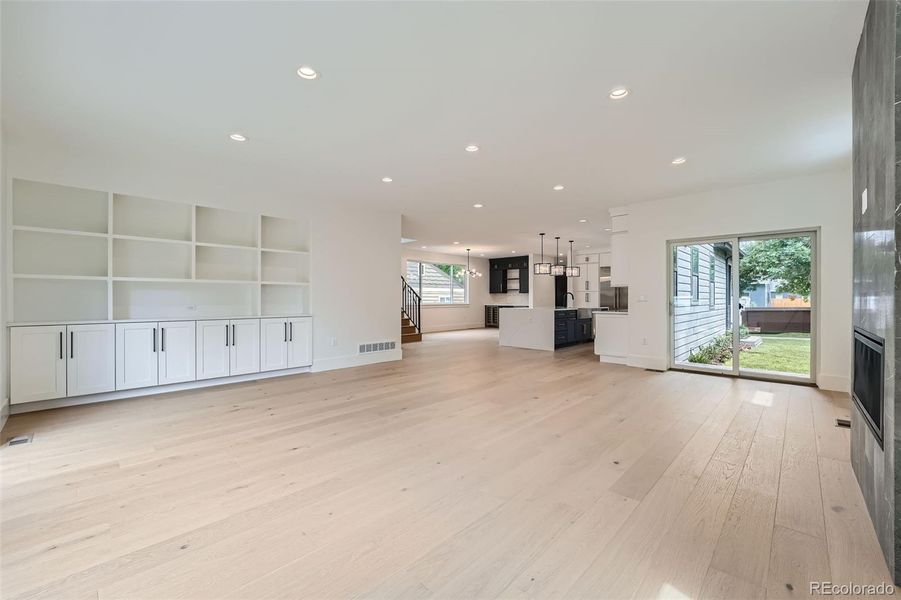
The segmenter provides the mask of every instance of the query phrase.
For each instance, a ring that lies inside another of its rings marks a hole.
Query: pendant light
[[[556,250],[555,263],[551,269],[551,275],[556,276],[563,276],[565,273],[565,267],[559,263],[559,242],[560,236],[555,236],[556,244]]]
[[[580,267],[578,266],[569,266],[565,268],[565,273],[567,277],[580,277]],[[570,246],[570,257],[569,264],[573,265],[573,246],[574,240],[569,240]]]
[[[544,262],[543,249],[543,242],[545,233],[540,233],[541,261],[533,265],[534,274],[539,275],[549,275],[551,272],[552,264],[548,262]]]
[[[482,277],[482,273],[478,271],[472,270],[470,266],[470,254],[471,250],[468,248],[466,249],[467,255],[467,267],[465,271],[464,269],[464,274],[472,278]]]

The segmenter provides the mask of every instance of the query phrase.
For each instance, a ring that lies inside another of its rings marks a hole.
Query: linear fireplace
[[[883,397],[884,375],[884,339],[855,326],[854,331],[854,360],[853,389],[852,396],[856,404],[881,447],[883,446]]]

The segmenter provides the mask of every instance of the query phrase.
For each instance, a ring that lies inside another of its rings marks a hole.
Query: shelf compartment
[[[198,245],[195,250],[196,269],[195,274],[197,280],[213,280],[246,281],[253,282],[257,281],[257,274],[258,252],[253,249],[240,249]]]
[[[261,257],[261,279],[265,282],[300,283],[309,283],[309,256],[305,254],[297,254],[263,251]]]
[[[108,245],[106,237],[87,236],[20,230],[14,230],[13,235],[13,272],[18,275],[53,275],[107,277],[108,272]]]
[[[262,246],[267,249],[300,252],[309,251],[309,228],[302,225],[298,220],[262,215],[261,220]]]
[[[258,230],[258,217],[250,213],[243,213],[222,209],[197,206],[195,215],[196,241],[200,243],[207,243],[256,248],[258,244],[257,234]]]
[[[309,287],[302,285],[261,284],[261,315],[307,314],[311,312]]]
[[[190,279],[192,275],[191,267],[192,253],[192,246],[185,244],[176,244],[161,242],[115,238],[113,242],[113,277],[174,279]]]
[[[113,233],[120,235],[188,242],[192,241],[192,205],[118,194],[113,196]]]
[[[104,234],[108,233],[108,214],[109,196],[107,192],[15,179],[12,184],[13,192],[13,204],[12,217],[14,225],[18,225],[52,229],[79,231]]]
[[[252,283],[239,284],[191,281],[186,282],[164,281],[113,281],[113,319],[179,319],[238,317],[250,317],[258,315],[256,301],[256,285]]]
[[[57,322],[99,320],[107,320],[107,296],[108,284],[106,280],[20,278],[16,280],[13,292],[13,322],[53,321]]]

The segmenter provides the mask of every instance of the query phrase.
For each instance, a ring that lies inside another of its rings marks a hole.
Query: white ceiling
[[[432,250],[496,255],[537,250],[538,231],[598,247],[606,244],[609,206],[832,168],[849,163],[850,150],[850,72],[867,2],[847,2],[796,2],[290,3],[284,2],[2,3],[3,116],[6,141],[33,148],[62,148],[106,168],[204,180],[268,207],[311,202],[384,207],[404,214],[403,234]],[[301,80],[294,72],[303,63],[322,72],[316,81]],[[623,101],[608,100],[608,91],[623,84],[633,92]],[[241,145],[226,137],[237,130],[250,139]],[[687,164],[674,168],[670,160],[687,155]],[[482,147],[476,154],[463,151],[470,142]]]

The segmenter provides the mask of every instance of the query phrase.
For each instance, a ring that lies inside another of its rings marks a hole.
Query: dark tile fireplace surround
[[[901,387],[896,385],[901,334],[901,254],[897,243],[901,222],[901,152],[896,151],[901,145],[901,7],[901,0],[871,0],[857,50],[852,78],[853,136],[853,295],[854,361],[851,444],[851,461],[885,558],[896,582],[901,582],[901,529],[895,516],[901,495],[901,471],[897,470],[901,433],[895,418]]]

